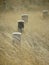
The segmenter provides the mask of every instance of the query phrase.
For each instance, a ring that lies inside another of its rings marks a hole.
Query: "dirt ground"
[[[4,12],[0,13],[0,65],[49,65],[49,17],[47,18],[43,18],[42,11],[37,11],[31,10],[33,11],[23,10],[24,11],[20,10],[18,11],[12,11]],[[18,45],[14,43],[13,45],[12,43],[12,34],[13,32],[17,32],[18,31],[17,28],[17,24],[18,26],[17,21],[21,19],[21,15],[24,13],[27,13],[28,15],[28,21],[25,25],[25,27],[21,37],[22,37],[21,40],[21,44],[20,42],[21,46],[16,46]]]

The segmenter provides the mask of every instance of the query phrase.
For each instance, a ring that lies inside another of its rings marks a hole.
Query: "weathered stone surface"
[[[24,20],[24,22],[28,22],[28,14],[22,14],[22,20]]]
[[[19,32],[14,32],[12,33],[13,41],[14,45],[15,43],[19,45],[21,44],[21,33]]]
[[[24,20],[18,20],[18,30],[19,32],[23,32],[24,28]]]

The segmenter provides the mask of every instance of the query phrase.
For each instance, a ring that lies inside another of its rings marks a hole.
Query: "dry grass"
[[[41,11],[28,11],[24,10],[24,11],[8,12],[5,12],[1,13],[0,18],[0,65],[49,65],[49,19],[43,19],[42,16]],[[24,13],[28,13],[29,15],[29,19],[28,23],[25,24],[25,28],[23,33],[22,34],[21,46],[17,46],[15,43],[13,46],[12,41],[12,32],[17,31],[17,20],[21,19],[21,14]]]

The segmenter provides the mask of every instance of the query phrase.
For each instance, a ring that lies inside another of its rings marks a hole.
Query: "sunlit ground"
[[[45,19],[44,19],[42,15],[42,11],[38,10],[40,11],[36,10],[38,11],[31,10],[33,11],[25,10],[21,10],[17,11],[12,11],[4,12],[0,13],[0,65],[49,65],[49,17]],[[21,46],[16,46],[18,45],[14,43],[13,45],[12,43],[12,34],[13,32],[17,32],[18,31],[17,28],[18,23],[17,22],[20,18],[21,20],[21,16],[23,13],[27,13],[28,15],[28,21],[29,22],[25,23],[25,26],[24,30],[22,34],[21,43],[20,42]]]

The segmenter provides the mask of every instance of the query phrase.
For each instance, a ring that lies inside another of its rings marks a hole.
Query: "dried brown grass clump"
[[[29,12],[25,10],[26,11],[12,12],[6,12],[5,14],[5,12],[1,14],[0,21],[0,65],[49,65],[49,21],[48,23],[49,19],[44,19],[41,17],[41,13],[42,12],[38,11]],[[13,45],[12,40],[12,33],[15,31],[17,31],[17,20],[20,19],[21,19],[21,14],[23,13],[28,13],[29,15],[29,19],[28,23],[25,24],[25,28],[23,33],[22,34],[21,46],[16,46],[18,45],[14,43]]]

